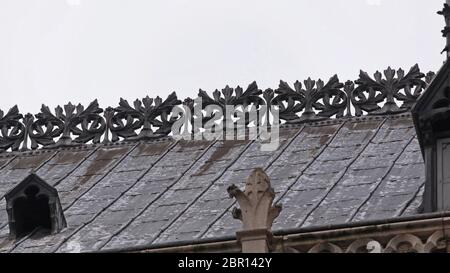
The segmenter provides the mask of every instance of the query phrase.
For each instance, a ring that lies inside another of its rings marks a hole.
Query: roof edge
[[[438,219],[441,218],[450,217],[450,211],[446,211],[442,212],[430,213],[393,218],[362,221],[349,223],[328,225],[282,230],[277,230],[273,232],[273,236],[284,236],[297,235],[325,231],[333,231],[341,229],[350,229],[359,228],[367,226],[376,226],[389,224],[404,223],[422,220]],[[151,250],[166,249],[187,246],[199,246],[214,243],[236,243],[236,236],[233,235],[219,237],[202,239],[196,240],[185,240],[181,241],[137,246],[121,248],[117,248],[94,251],[91,252],[100,253],[131,252],[142,252]]]

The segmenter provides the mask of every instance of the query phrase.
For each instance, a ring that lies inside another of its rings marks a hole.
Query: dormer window
[[[445,211],[450,209],[450,76],[450,62],[447,61],[436,76],[429,86],[418,100],[412,111],[415,125],[425,164],[425,174],[426,180],[422,206],[423,212]]]
[[[15,187],[6,194],[7,209],[9,221],[10,237],[17,239],[39,232],[39,234],[52,234],[57,233],[66,227],[66,222],[58,196],[57,190],[48,184],[35,174],[31,174]]]
[[[447,0],[442,11],[437,12],[445,17],[446,26],[442,32],[443,36],[447,38],[447,44],[444,51],[447,51],[447,60],[437,74],[424,93],[420,96],[412,110],[413,117],[421,149],[425,164],[425,189],[423,197],[422,212],[428,212],[450,210],[450,104],[450,1]]]

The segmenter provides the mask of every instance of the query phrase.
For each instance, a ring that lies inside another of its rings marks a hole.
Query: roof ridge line
[[[273,236],[285,236],[333,230],[352,228],[358,228],[368,226],[377,226],[389,224],[403,223],[413,221],[417,221],[450,217],[450,211],[446,211],[444,212],[438,212],[396,217],[385,219],[366,220],[362,221],[344,223],[325,225],[305,227],[281,230],[273,230]],[[184,240],[160,243],[151,245],[151,244],[140,245],[129,247],[121,247],[110,249],[96,251],[96,253],[134,252],[139,252],[147,250],[192,245],[198,245],[210,243],[218,243],[230,241],[236,242],[236,235],[226,235],[224,236],[209,238],[203,238],[191,240]]]

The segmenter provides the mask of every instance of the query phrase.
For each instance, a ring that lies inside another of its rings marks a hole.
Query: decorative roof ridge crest
[[[227,86],[220,91],[214,91],[211,98],[206,91],[200,89],[197,99],[186,98],[182,103],[174,91],[164,100],[158,96],[154,99],[147,96],[141,100],[135,100],[132,105],[125,99],[121,99],[118,107],[100,108],[97,99],[90,103],[86,108],[80,104],[76,105],[69,103],[63,106],[57,106],[53,113],[48,106],[42,105],[40,113],[22,115],[17,106],[12,107],[6,114],[0,110],[0,151],[24,151],[42,148],[53,148],[79,146],[87,143],[100,144],[114,143],[122,141],[152,140],[170,137],[174,123],[185,117],[183,111],[173,111],[174,107],[180,107],[186,110],[193,110],[200,105],[200,110],[205,110],[210,104],[222,109],[229,105],[234,106],[253,107],[259,111],[267,111],[266,116],[270,115],[269,108],[278,110],[280,124],[299,124],[320,122],[352,117],[393,115],[409,112],[412,106],[435,76],[432,71],[424,75],[416,64],[406,73],[401,68],[396,70],[389,67],[382,73],[378,71],[372,76],[361,70],[358,80],[341,82],[336,74],[327,81],[307,79],[302,82],[296,81],[292,87],[282,80],[277,89],[260,90],[256,82],[252,82],[245,90],[239,86],[235,88]],[[203,126],[215,116],[200,117],[194,113],[189,120],[193,125],[197,121]],[[232,125],[240,124],[234,112],[230,117],[224,116],[224,122],[233,118]],[[245,115],[244,123],[246,127],[251,123]],[[191,129],[190,133],[195,134],[200,129],[196,127],[196,131]],[[269,126],[273,123],[267,122]]]

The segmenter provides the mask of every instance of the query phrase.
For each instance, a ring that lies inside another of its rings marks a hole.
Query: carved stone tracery
[[[447,252],[448,239],[441,230],[431,232],[423,240],[414,234],[412,233],[405,233],[395,234],[388,236],[384,235],[372,238],[370,237],[365,238],[364,235],[358,236],[360,238],[352,240],[339,240],[335,237],[332,241],[320,240],[320,241],[308,246],[294,246],[285,247],[284,252],[291,252],[300,253],[304,252],[313,253],[394,253],[422,253],[443,252]]]

